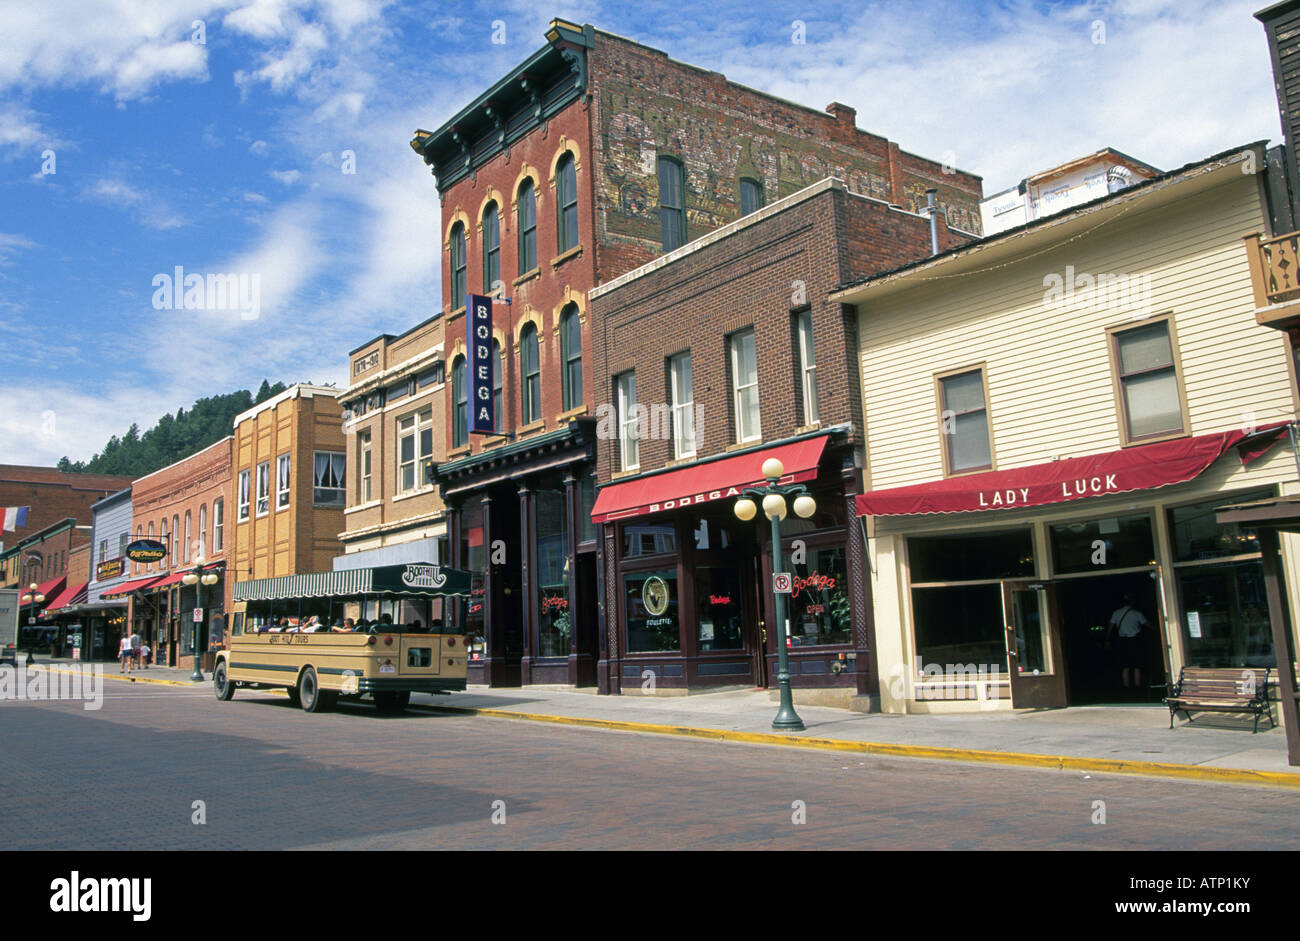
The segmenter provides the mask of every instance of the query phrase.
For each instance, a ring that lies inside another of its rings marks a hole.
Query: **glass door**
[[[1011,694],[1013,708],[1063,707],[1068,703],[1059,639],[1051,626],[1054,619],[1049,617],[1051,586],[1040,582],[1003,581],[1002,588]]]

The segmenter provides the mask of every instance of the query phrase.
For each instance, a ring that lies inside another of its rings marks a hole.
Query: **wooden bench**
[[[1170,729],[1174,727],[1175,712],[1182,711],[1191,723],[1191,712],[1227,712],[1254,713],[1255,719],[1253,733],[1258,731],[1258,721],[1261,714],[1267,712],[1271,726],[1275,727],[1269,696],[1271,668],[1211,668],[1183,666],[1178,682],[1171,687],[1168,696],[1163,700],[1170,708]]]

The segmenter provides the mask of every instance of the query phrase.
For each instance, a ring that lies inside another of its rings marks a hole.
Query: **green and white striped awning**
[[[311,573],[235,582],[232,593],[236,602],[373,595],[443,596],[448,595],[468,595],[470,590],[470,573],[429,563],[409,564]]]

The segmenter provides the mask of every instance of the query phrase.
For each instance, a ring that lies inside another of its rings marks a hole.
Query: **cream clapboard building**
[[[1296,416],[1296,379],[1285,336],[1257,324],[1243,234],[1267,228],[1263,190],[1253,168],[1266,166],[1261,146],[1252,145],[1174,171],[1069,211],[848,287],[836,297],[857,307],[866,438],[864,494],[858,501],[867,531],[882,709],[891,712],[937,712],[1160,699],[1164,677],[1184,665],[1261,667],[1274,662],[1257,544],[1247,533],[1215,523],[1214,506],[1297,491],[1297,457],[1284,425]],[[1300,597],[1294,565],[1287,562],[1291,598]],[[1299,558],[1300,544],[1284,541],[1284,557]]]

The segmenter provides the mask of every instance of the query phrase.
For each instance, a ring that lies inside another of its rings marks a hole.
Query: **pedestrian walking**
[[[119,655],[120,665],[119,672],[130,674],[133,656],[129,635],[122,635],[120,639],[118,657]]]
[[[146,643],[141,644],[140,652],[140,656],[143,668],[147,669],[150,665],[152,654],[152,648]]]
[[[142,638],[138,633],[133,631],[130,637],[130,643],[132,654],[132,658],[134,662],[136,669],[140,669],[140,650],[142,642]]]

